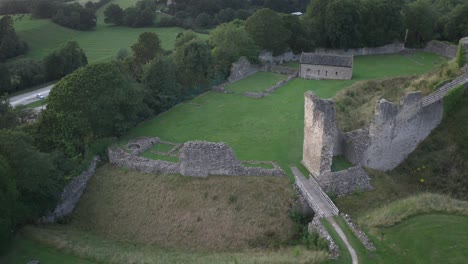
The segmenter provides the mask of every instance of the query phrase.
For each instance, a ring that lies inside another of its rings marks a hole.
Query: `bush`
[[[458,48],[456,58],[456,62],[459,68],[461,68],[467,63],[466,58],[466,52],[461,42],[460,42],[458,46]]]
[[[457,110],[458,106],[462,103],[464,99],[463,95],[465,91],[465,89],[463,85],[461,85],[451,90],[445,95],[444,100],[444,115],[446,116],[450,116]]]

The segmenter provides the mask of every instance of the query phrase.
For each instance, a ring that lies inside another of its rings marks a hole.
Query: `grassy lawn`
[[[43,106],[44,103],[45,105],[45,102],[43,98],[42,100],[40,100],[30,103],[24,106],[27,108],[34,108],[38,107]]]
[[[347,169],[354,166],[354,165],[343,156],[337,156],[333,157],[333,160],[331,168],[332,171],[335,172]]]
[[[86,54],[90,63],[108,61],[114,58],[118,50],[122,48],[126,48],[130,51],[130,46],[136,42],[140,34],[144,32],[153,32],[159,35],[163,49],[169,50],[173,48],[175,40],[177,34],[185,30],[181,28],[158,28],[154,27],[146,28],[135,28],[121,27],[99,24],[94,31],[78,31],[60,26],[46,19],[31,19],[30,16],[26,16],[21,20],[15,22],[15,28],[20,38],[26,41],[29,46],[29,51],[23,57],[35,59],[41,59],[64,44],[68,41],[77,41]],[[201,38],[206,39],[209,35],[199,34]]]
[[[438,56],[425,53],[419,53],[410,56],[394,55],[355,57],[355,79],[346,81],[334,80],[310,80],[296,79],[265,98],[257,99],[248,98],[239,94],[223,94],[212,92],[205,93],[191,101],[201,106],[196,106],[186,103],[181,104],[161,115],[140,125],[123,138],[123,141],[139,136],[157,136],[165,140],[176,142],[183,142],[191,140],[203,140],[215,142],[226,142],[231,146],[240,160],[275,160],[289,173],[289,166],[296,165],[302,160],[304,100],[304,92],[311,89],[319,96],[325,98],[333,97],[338,91],[347,87],[354,82],[368,78],[417,74],[430,70],[442,59]],[[232,85],[250,83],[268,86],[266,76],[278,76],[264,73],[258,73]],[[426,62],[424,64],[414,63],[416,59]],[[276,83],[279,79],[273,79],[270,83]]]
[[[464,216],[428,214],[430,215],[422,215],[411,218],[393,227],[379,230],[384,233],[384,240],[380,243],[380,233],[373,238],[378,249],[380,247],[381,263],[446,263],[465,263],[468,258],[468,217]]]
[[[285,79],[288,77],[285,75],[267,72],[257,72],[254,78],[246,78],[236,82],[230,84],[226,86],[226,90],[241,94],[245,92],[261,92],[274,85],[280,81]]]

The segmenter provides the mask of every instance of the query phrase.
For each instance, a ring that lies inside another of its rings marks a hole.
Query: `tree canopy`
[[[248,33],[259,47],[269,51],[276,55],[281,53],[285,51],[288,46],[287,43],[288,39],[290,38],[291,32],[287,30],[280,15],[270,9],[265,8],[257,11],[251,16],[247,20],[245,24],[245,28]]]

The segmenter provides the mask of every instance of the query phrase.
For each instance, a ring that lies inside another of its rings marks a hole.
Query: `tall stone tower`
[[[338,131],[336,123],[336,114],[334,102],[331,100],[325,100],[317,97],[313,92],[309,91],[305,93],[305,108],[304,131],[303,158],[302,162],[312,175],[318,179],[325,173],[330,172],[332,163],[334,146],[338,140]]]

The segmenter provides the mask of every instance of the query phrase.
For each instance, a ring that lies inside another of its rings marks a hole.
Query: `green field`
[[[123,141],[139,136],[156,136],[168,141],[183,142],[190,140],[203,140],[215,142],[226,142],[233,148],[236,155],[242,160],[275,160],[285,169],[300,162],[302,158],[304,100],[303,93],[312,89],[319,97],[328,98],[332,97],[340,90],[359,80],[416,74],[420,74],[431,70],[443,60],[440,56],[426,53],[419,53],[412,55],[392,55],[355,57],[355,79],[343,81],[337,80],[322,80],[318,81],[299,79],[294,80],[267,97],[260,99],[248,98],[237,93],[231,94],[222,94],[214,92],[208,92],[192,100],[196,104],[182,103],[169,111],[137,127],[124,137]],[[278,81],[278,75],[270,73],[258,73],[227,87],[235,92],[248,90],[252,87],[260,87],[261,90]]]
[[[158,28],[154,27],[146,28],[135,28],[121,27],[99,24],[94,31],[78,31],[60,26],[47,19],[33,19],[29,16],[26,16],[15,22],[15,29],[20,38],[27,42],[29,46],[29,50],[25,55],[18,58],[24,58],[41,59],[64,44],[68,41],[77,41],[86,54],[90,63],[108,61],[115,58],[117,51],[122,48],[127,48],[130,52],[130,46],[136,42],[140,34],[144,32],[154,32],[159,36],[163,48],[167,50],[173,49],[173,47],[177,34],[185,30],[181,28]],[[199,34],[201,38],[206,39],[209,35]]]

